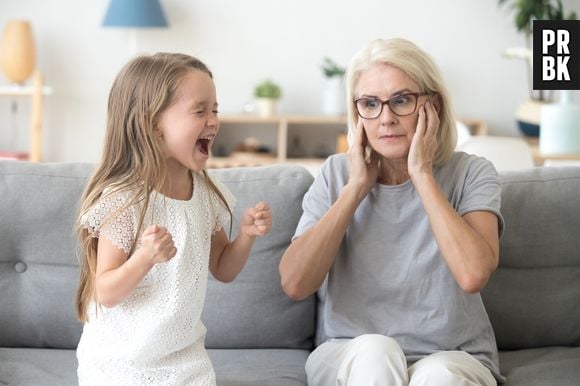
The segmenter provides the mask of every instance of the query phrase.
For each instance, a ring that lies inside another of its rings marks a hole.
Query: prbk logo
[[[551,21],[541,20],[533,20],[533,89],[538,90],[580,90],[580,20]]]

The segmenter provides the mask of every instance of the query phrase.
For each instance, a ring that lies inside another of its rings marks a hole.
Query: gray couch
[[[503,175],[502,209],[507,226],[501,245],[501,265],[483,294],[497,337],[502,372],[507,376],[507,385],[536,386],[572,386],[580,383],[580,169],[543,168]],[[38,164],[0,160],[0,385],[76,385],[76,360],[74,351],[81,332],[81,325],[74,317],[74,296],[78,278],[75,238],[72,229],[81,193],[91,169],[89,164]],[[269,201],[273,211],[274,224],[271,234],[258,240],[245,269],[233,283],[226,284],[210,281],[203,318],[208,329],[206,343],[217,373],[218,385],[284,386],[305,385],[304,363],[316,340],[316,301],[314,297],[300,302],[291,301],[283,293],[279,285],[278,262],[292,235],[301,212],[301,199],[313,179],[304,168],[280,165],[258,168],[215,170],[213,175],[224,182],[239,199],[235,217],[241,209],[262,199]]]

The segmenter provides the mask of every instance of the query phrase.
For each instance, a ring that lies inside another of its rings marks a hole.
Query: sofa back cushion
[[[0,347],[31,347],[76,348],[82,328],[75,315],[75,294],[78,283],[78,263],[76,253],[76,237],[73,231],[81,195],[91,170],[91,164],[41,164],[11,161],[0,161],[0,251]]]
[[[250,256],[243,270],[232,283],[223,284],[210,277],[202,318],[208,330],[206,344],[208,348],[311,348],[315,327],[315,301],[314,296],[299,302],[292,301],[282,292],[278,267],[281,256],[289,244],[302,212],[302,198],[314,179],[307,170],[301,167],[285,165],[275,165],[265,167],[224,169],[212,170],[210,174],[229,188],[238,200],[234,213],[232,237],[237,235],[240,219],[245,208],[253,206],[260,201],[266,201],[271,207],[273,218],[273,227],[268,235],[256,239]]]
[[[505,220],[505,232],[500,242],[500,266],[482,293],[483,298],[495,332],[499,349],[517,349],[547,346],[580,346],[580,168],[564,167],[557,168],[545,167],[532,169],[522,172],[502,173],[502,195],[501,210]]]
[[[75,296],[79,276],[76,237],[74,227],[82,193],[94,165],[76,163],[58,164],[0,161],[0,347],[44,347],[70,349],[76,348],[83,326],[75,317]],[[267,201],[272,208],[274,224],[270,235],[256,239],[252,253],[243,271],[234,282],[227,284],[220,283],[210,277],[203,318],[208,329],[207,344],[210,348],[235,348],[274,347],[311,348],[314,331],[315,305],[314,296],[298,303],[290,300],[281,290],[278,263],[292,236],[302,211],[301,207],[302,197],[314,178],[304,168],[279,165],[266,167],[215,170],[210,173],[226,185],[239,200],[234,212],[232,236],[236,235],[243,210],[261,200]]]

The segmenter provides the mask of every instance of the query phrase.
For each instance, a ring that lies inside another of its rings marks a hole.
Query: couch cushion
[[[543,167],[517,173],[502,173],[502,212],[505,222],[505,233],[500,242],[500,262],[498,271],[493,275],[482,295],[496,335],[498,346],[501,350],[551,346],[580,346],[580,284],[580,168],[561,168]]]
[[[216,372],[217,384],[222,386],[306,386],[305,363],[310,351],[295,349],[248,349],[226,350],[215,349],[208,351]]]
[[[499,356],[501,372],[508,380],[501,386],[575,386],[579,384],[580,378],[580,347],[554,347],[550,348],[529,349],[510,351],[500,351]]]
[[[72,231],[81,195],[92,167],[87,164],[39,164],[26,162],[0,161],[0,209],[3,219],[0,223],[0,324],[0,347],[35,347],[76,348],[81,332],[81,325],[75,318],[75,294],[78,283],[78,267],[76,253],[76,237]]]
[[[217,384],[221,386],[301,386],[306,385],[306,377],[304,367],[310,351],[297,349],[281,349],[221,350],[208,350],[210,357],[216,373]],[[32,385],[55,386],[78,386],[77,369],[78,364],[74,350],[6,348],[0,348],[0,385]]]
[[[43,349],[33,348],[0,348],[0,385],[31,385],[54,386],[74,386],[78,385],[77,370],[78,363],[76,357],[75,350]]]
[[[303,301],[297,302],[290,300],[281,289],[278,267],[281,256],[288,246],[302,212],[302,198],[314,178],[307,170],[301,167],[284,165],[273,165],[264,167],[223,169],[211,171],[211,175],[225,184],[238,199],[234,214],[232,237],[237,236],[239,221],[244,209],[254,205],[261,200],[267,201],[273,211],[273,229],[267,236],[256,239],[251,255],[242,272],[232,283],[224,284],[210,278],[207,295],[202,318],[208,330],[206,345],[210,348],[311,348],[315,325],[315,300],[313,296]]]

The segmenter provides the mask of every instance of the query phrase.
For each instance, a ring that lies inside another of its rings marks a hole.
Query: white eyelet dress
[[[202,173],[193,173],[194,186],[192,198],[187,201],[174,200],[155,192],[151,196],[142,232],[149,224],[158,224],[167,227],[173,238],[178,253],[168,262],[155,265],[128,298],[120,304],[111,308],[90,304],[88,311],[89,321],[85,324],[77,351],[79,385],[215,385],[215,375],[204,345],[206,329],[200,319],[207,285],[210,248],[212,235],[223,227],[228,231],[229,214],[215,193],[210,190]],[[134,238],[140,208],[136,206],[120,211],[130,196],[126,191],[105,196],[82,219],[83,224],[97,237],[106,237],[128,254]],[[235,205],[235,198],[223,185],[215,181],[231,208]]]

